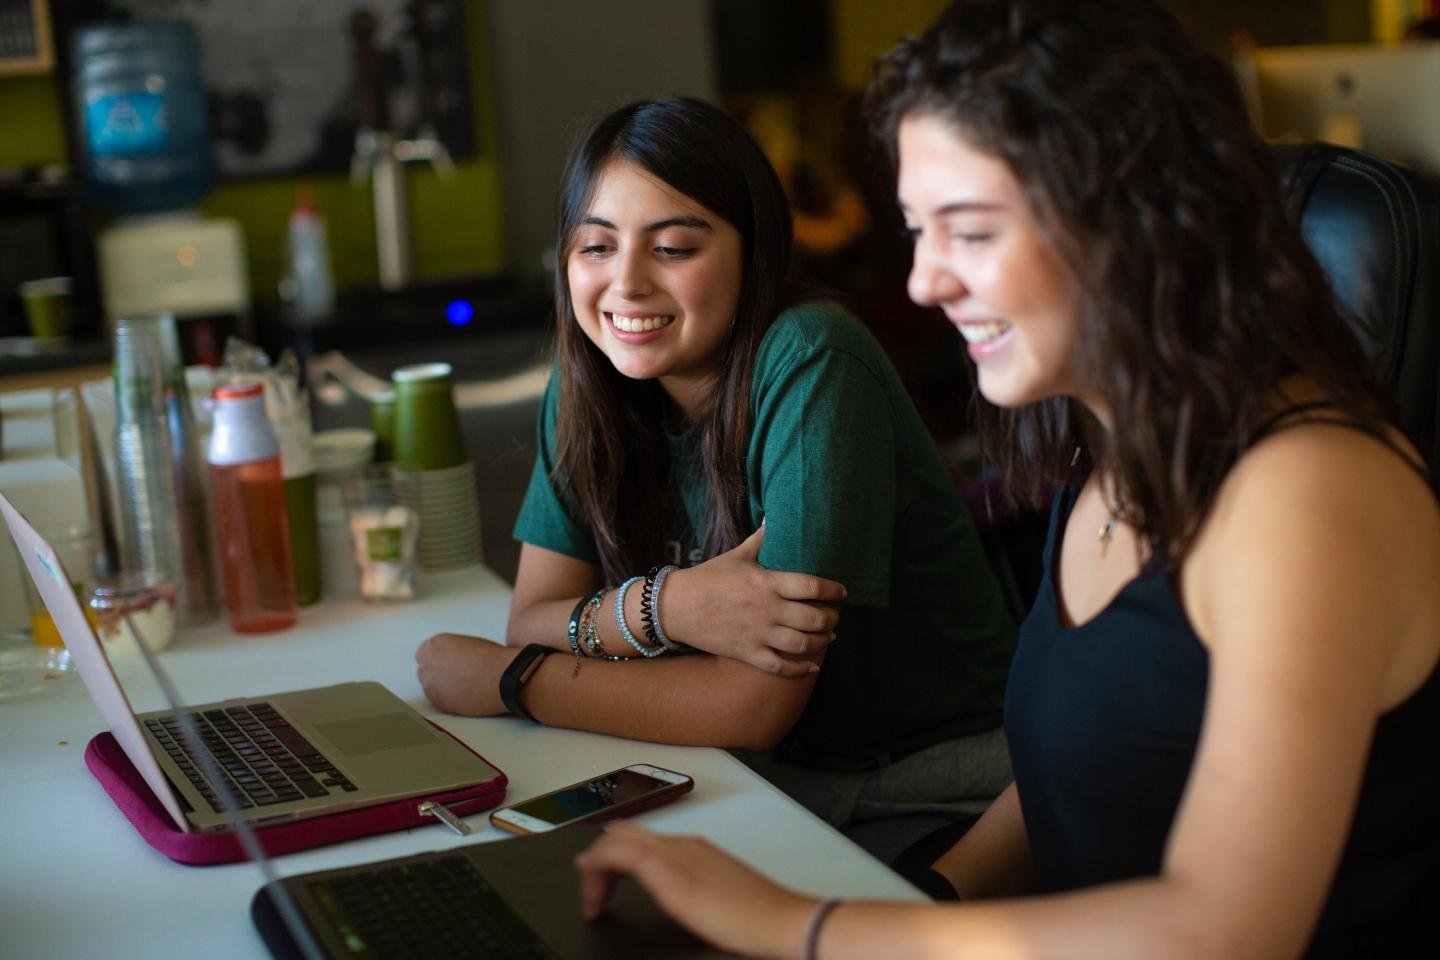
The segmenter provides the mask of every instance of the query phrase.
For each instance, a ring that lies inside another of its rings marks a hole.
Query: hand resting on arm
[[[764,570],[757,561],[765,530],[764,525],[737,547],[692,568],[671,570],[664,582],[660,605],[661,624],[669,639],[709,653],[747,663],[754,668],[780,676],[797,677],[815,670],[810,658],[831,642],[840,614],[837,606],[847,593],[841,584],[808,574]],[[597,566],[529,544],[524,544],[505,642],[512,647],[538,643],[568,652],[567,622],[578,599],[601,586]],[[607,652],[627,657],[635,652],[621,637],[612,613],[613,591],[607,594],[596,621]],[[637,635],[641,622],[641,590],[634,586],[626,596],[626,622]]]

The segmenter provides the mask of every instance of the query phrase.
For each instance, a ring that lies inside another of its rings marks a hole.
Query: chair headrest
[[[1357,334],[1375,379],[1392,397],[1398,426],[1408,435],[1430,467],[1433,486],[1440,478],[1439,396],[1436,373],[1440,373],[1440,251],[1440,205],[1435,184],[1423,176],[1358,150],[1317,143],[1273,147],[1291,215],[1329,278],[1343,314]]]

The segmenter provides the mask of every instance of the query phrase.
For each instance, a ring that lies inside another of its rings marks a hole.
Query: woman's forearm
[[[860,902],[843,905],[830,916],[820,934],[817,955],[821,960],[847,960],[888,956],[959,960],[963,958],[1049,958],[1121,960],[1128,958],[1238,958],[1267,955],[1268,946],[1229,934],[1236,928],[1176,881],[1156,877],[1067,894],[940,906]]]
[[[578,598],[535,601],[522,609],[512,605],[505,636],[505,645],[513,647],[521,647],[531,644],[540,644],[565,652],[569,652],[568,629],[569,617]]]
[[[775,677],[733,660],[706,655],[672,656],[649,660],[634,659],[618,663],[582,658],[576,671],[576,659],[568,654],[547,656],[525,686],[522,698],[527,710],[541,723],[655,742],[740,749],[769,749],[785,736],[802,713],[814,684],[813,676],[796,679]]]

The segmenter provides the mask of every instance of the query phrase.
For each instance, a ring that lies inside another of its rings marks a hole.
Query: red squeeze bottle
[[[208,452],[227,607],[231,626],[240,633],[258,633],[285,629],[296,622],[298,614],[292,569],[285,496],[278,444],[265,414],[262,384],[254,382],[217,387],[214,392],[214,426]]]

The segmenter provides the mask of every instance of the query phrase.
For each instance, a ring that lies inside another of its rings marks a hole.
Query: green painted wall
[[[66,153],[59,95],[55,79],[49,74],[40,76],[0,77],[0,168],[18,166],[64,162]]]
[[[488,71],[484,0],[465,0],[478,156],[456,166],[454,175],[445,179],[423,166],[409,166],[411,226],[417,278],[422,280],[498,272],[504,267],[501,181]],[[317,205],[328,220],[333,268],[339,287],[373,285],[378,280],[370,187],[367,181],[353,184],[343,175],[302,180],[290,178],[261,179],[221,184],[201,203],[205,214],[238,219],[245,233],[252,291],[257,300],[272,300],[284,267],[284,240],[287,218],[301,183],[313,185]],[[0,79],[0,167],[66,161],[66,149],[57,77],[48,76]]]

